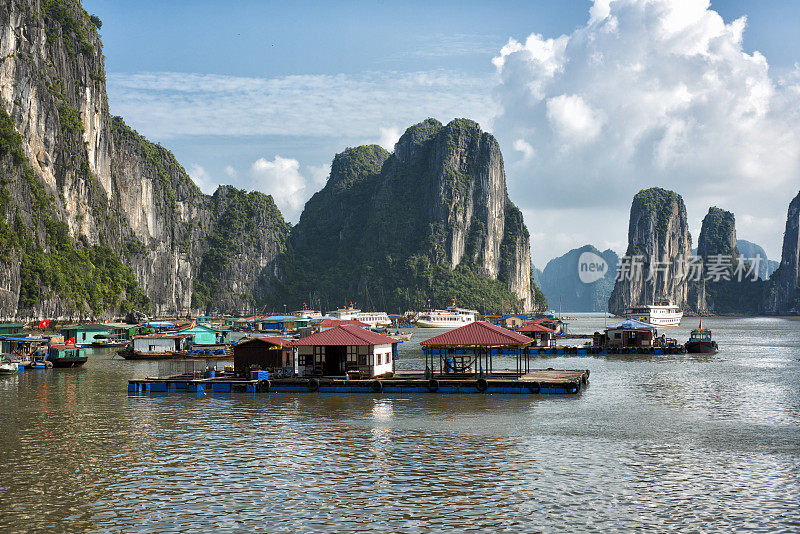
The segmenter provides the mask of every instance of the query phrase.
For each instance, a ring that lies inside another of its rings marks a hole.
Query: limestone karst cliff
[[[624,276],[619,276],[609,300],[609,311],[616,314],[623,314],[628,306],[649,303],[660,297],[670,298],[681,308],[687,304],[687,260],[691,255],[691,238],[688,228],[686,209],[682,198],[674,192],[658,188],[652,188],[636,193],[631,206],[626,257],[633,260],[629,270],[623,263],[622,268]]]
[[[457,119],[445,126],[432,118],[409,128],[396,144],[393,155],[376,146],[351,148],[335,157],[327,185],[310,199],[292,235],[297,270],[306,273],[308,278],[285,290],[295,297],[305,297],[318,290],[333,306],[356,299],[363,305],[385,308],[421,307],[429,304],[443,306],[455,298],[457,304],[494,309],[514,307],[528,311],[544,303],[536,303],[531,278],[529,235],[520,212],[507,196],[502,156],[496,140],[471,120]]]
[[[240,294],[257,294],[276,270],[270,269],[289,232],[276,208],[253,215],[253,223],[266,223],[268,230],[235,247],[231,254],[257,259],[225,262],[225,283],[214,282],[223,277],[206,269],[197,277],[207,257],[220,249],[213,242],[217,222],[227,219],[219,201],[201,193],[169,151],[143,138],[108,112],[102,46],[97,30],[101,23],[73,0],[16,0],[0,5],[0,105],[7,129],[0,160],[5,189],[2,218],[10,246],[0,262],[0,316],[51,317],[110,314],[131,307],[146,307],[155,315],[190,313],[195,279],[203,284],[204,295],[237,310]],[[264,194],[259,203],[268,209],[273,201]],[[245,310],[254,306],[252,297],[241,302]]]
[[[770,278],[764,299],[764,311],[775,314],[795,314],[800,313],[800,192],[789,204],[783,244],[781,261],[780,265]]]
[[[614,286],[618,261],[617,253],[609,249],[602,252],[592,245],[584,245],[550,261],[540,275],[540,287],[551,307],[566,312],[604,312],[611,292]],[[580,268],[588,269],[591,265],[598,269],[597,280],[592,274],[584,270],[584,277],[581,276]]]

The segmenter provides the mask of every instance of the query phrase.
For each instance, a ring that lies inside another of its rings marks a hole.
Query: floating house
[[[233,350],[234,366],[234,375],[248,379],[254,366],[261,370],[270,371],[271,376],[277,376],[284,377],[293,375],[295,371],[295,364],[294,351],[291,341],[276,337],[259,337],[244,341],[236,345]]]
[[[309,318],[303,318],[292,315],[276,315],[274,316],[265,317],[259,320],[260,326],[260,330],[268,331],[289,332],[295,332],[300,328],[308,326]]]
[[[512,355],[516,358],[517,372],[521,374],[529,370],[528,352],[524,349],[532,343],[529,337],[483,321],[476,321],[421,342],[426,360],[426,372],[431,376],[453,374],[469,375],[476,374],[482,376],[493,371],[493,356],[499,353]]]
[[[186,348],[186,343],[190,336],[181,334],[153,334],[149,335],[139,336],[133,338],[133,352],[136,354],[167,354],[179,352],[183,352]]]
[[[516,331],[531,338],[532,342],[531,347],[550,347],[555,345],[554,341],[555,331],[541,324],[536,323],[532,323],[521,327]]]
[[[40,337],[38,338],[18,336],[0,336],[0,352],[7,354],[14,354],[19,356],[22,360],[39,357],[42,353],[41,348],[49,342],[49,338]]]
[[[21,323],[0,323],[0,335],[7,336],[17,336],[23,334],[24,325]]]
[[[653,347],[657,332],[655,325],[642,322],[633,319],[629,319],[607,327],[604,335],[596,336],[594,344],[599,345],[605,348],[624,348],[649,349]]]
[[[363,377],[383,376],[393,372],[393,357],[396,353],[398,340],[371,331],[354,324],[343,324],[292,342],[292,346],[297,348],[298,368],[300,376],[332,376],[357,375]]]
[[[525,321],[525,318],[519,315],[507,315],[500,318],[499,323],[500,326],[507,329],[515,329],[523,325]]]
[[[189,336],[189,341],[194,345],[215,345],[219,343],[219,332],[214,328],[206,324],[195,324],[193,327],[180,330],[180,334]]]
[[[61,333],[66,341],[73,338],[76,346],[87,346],[94,342],[96,338],[104,341],[108,338],[112,331],[112,327],[108,324],[90,323],[62,328]]]

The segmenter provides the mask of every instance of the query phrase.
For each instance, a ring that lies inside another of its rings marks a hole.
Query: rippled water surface
[[[331,531],[427,532],[444,530],[502,532],[664,529],[727,531],[737,529],[798,531],[800,522],[800,322],[796,318],[704,319],[723,349],[716,356],[631,356],[542,358],[540,367],[591,369],[590,386],[577,396],[389,394],[216,394],[203,397],[182,393],[156,397],[128,396],[127,379],[156,373],[157,363],[120,361],[112,351],[95,350],[83,369],[26,372],[0,379],[0,531],[179,531],[207,529],[276,532]],[[438,332],[422,330],[401,347],[402,367],[420,368],[419,340]],[[571,331],[589,333],[603,326],[603,318],[581,317],[571,323]],[[668,332],[683,341],[696,320],[685,320],[682,328]]]

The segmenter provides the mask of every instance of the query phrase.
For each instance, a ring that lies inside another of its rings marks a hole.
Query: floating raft
[[[681,345],[671,347],[635,348],[603,349],[599,348],[582,346],[566,346],[539,348],[534,347],[523,349],[522,356],[550,356],[554,355],[565,356],[613,355],[618,354],[665,355],[685,353],[685,348]],[[442,356],[465,355],[474,355],[474,350],[470,348],[457,348],[447,349],[429,348],[429,354]],[[506,348],[486,348],[486,353],[493,355],[502,355],[517,356],[518,352],[514,349]]]
[[[394,377],[352,380],[334,377],[304,378],[280,378],[268,380],[249,380],[232,377],[197,378],[178,375],[166,377],[135,379],[129,381],[128,392],[134,394],[164,393],[185,391],[199,394],[241,392],[249,393],[290,392],[375,393],[474,393],[525,394],[578,394],[588,382],[589,370],[548,370],[533,370],[520,376],[513,372],[496,372],[487,377],[469,376],[444,376],[428,379],[420,372],[399,372]]]

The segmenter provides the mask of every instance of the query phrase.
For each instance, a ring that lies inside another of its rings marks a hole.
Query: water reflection
[[[157,363],[120,361],[111,351],[93,351],[84,369],[27,372],[0,378],[0,450],[0,500],[10,504],[0,516],[0,530],[178,531],[208,529],[283,532],[360,530],[402,532],[449,530],[501,531],[638,529],[727,530],[737,529],[796,530],[800,519],[795,502],[800,478],[800,397],[798,393],[800,330],[798,321],[774,318],[741,320],[704,319],[724,349],[715,356],[541,358],[540,367],[590,368],[592,386],[576,397],[462,395],[266,394],[127,396],[126,379],[156,373]],[[401,346],[403,367],[418,367],[423,360],[416,337]],[[587,318],[572,326],[590,332],[602,326],[602,319]],[[689,325],[675,336],[688,337]]]

